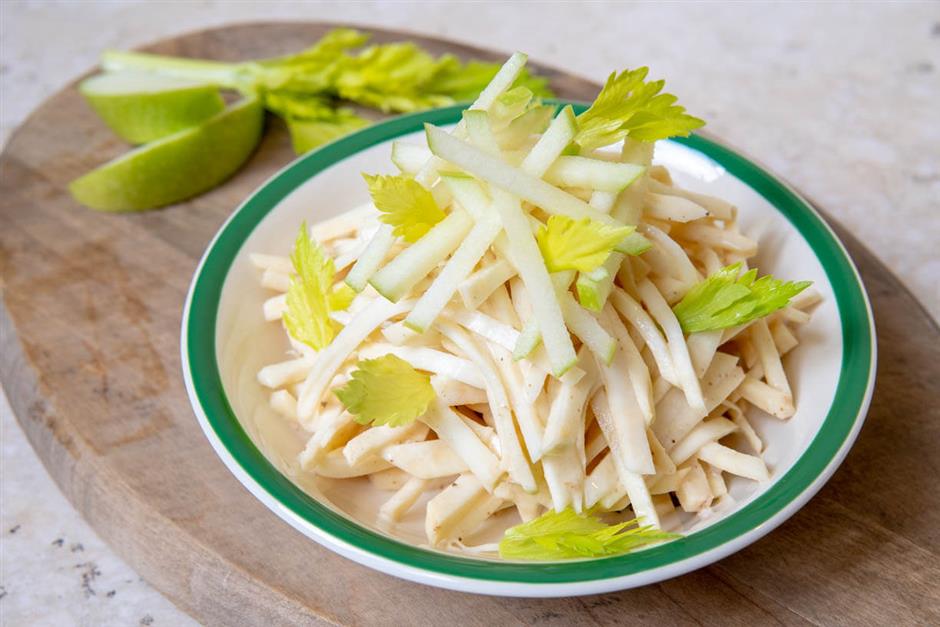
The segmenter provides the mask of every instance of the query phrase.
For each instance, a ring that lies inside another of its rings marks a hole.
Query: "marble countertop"
[[[37,104],[94,64],[102,48],[129,48],[176,33],[239,21],[291,19],[342,21],[425,32],[503,50],[521,49],[540,61],[601,81],[611,69],[650,64],[652,75],[668,77],[669,88],[693,112],[708,120],[709,130],[757,158],[814,198],[872,249],[910,287],[935,318],[940,318],[940,163],[940,3],[829,4],[672,4],[550,3],[444,3],[157,2],[27,2],[4,0],[0,5],[0,141],[4,141]],[[183,625],[192,622],[138,576],[97,537],[57,490],[17,425],[4,398],[0,395],[2,441],[0,483],[0,623],[7,625],[58,624],[101,625]]]

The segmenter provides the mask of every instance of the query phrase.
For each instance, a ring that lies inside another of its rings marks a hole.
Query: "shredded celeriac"
[[[568,107],[549,123],[536,116],[501,119],[495,104],[512,83],[500,74],[500,84],[485,93],[454,132],[428,127],[429,147],[395,143],[394,162],[431,192],[445,216],[412,244],[395,237],[377,205],[363,206],[312,228],[312,238],[336,261],[336,275],[357,293],[348,309],[329,313],[338,333],[320,352],[294,342],[286,360],[261,369],[257,381],[271,391],[270,404],[281,417],[298,422],[309,440],[298,461],[303,471],[332,478],[372,477],[391,492],[377,515],[382,529],[391,530],[419,501],[425,509],[428,545],[486,555],[496,550],[490,545],[472,547],[467,539],[497,513],[512,507],[524,523],[547,511],[631,512],[656,529],[677,524],[679,511],[698,516],[727,499],[730,476],[760,482],[773,476],[763,458],[764,443],[746,413],[751,406],[782,420],[794,415],[796,403],[782,357],[798,345],[799,330],[819,296],[807,291],[776,314],[717,330],[687,333],[675,307],[693,287],[723,268],[755,256],[758,243],[738,230],[736,207],[724,200],[674,186],[667,170],[651,164],[652,146],[627,136],[620,151],[570,150],[579,124]],[[402,426],[360,424],[335,395],[362,361],[392,355],[429,377],[436,397],[414,423]],[[535,236],[553,215],[629,229],[630,236],[604,251],[605,262],[589,269],[549,272]],[[264,319],[282,325],[294,269],[285,251],[251,255],[263,287],[273,292],[264,305]],[[512,57],[510,72],[519,72],[520,57]]]

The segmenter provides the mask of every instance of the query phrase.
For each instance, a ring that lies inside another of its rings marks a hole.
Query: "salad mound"
[[[291,358],[262,368],[257,380],[271,391],[269,404],[302,432],[307,443],[298,460],[299,471],[335,480],[368,481],[389,493],[378,514],[379,526],[392,532],[407,512],[423,506],[428,545],[517,560],[554,560],[615,555],[674,538],[682,523],[730,500],[729,482],[733,476],[762,483],[772,476],[762,456],[764,445],[747,414],[751,406],[784,421],[795,413],[795,402],[781,358],[799,344],[795,332],[819,297],[805,282],[782,281],[748,266],[758,244],[738,229],[738,209],[727,201],[677,187],[666,169],[652,162],[655,141],[688,133],[702,125],[642,69],[613,73],[592,105],[580,115],[545,104],[526,86],[513,87],[525,67],[526,56],[513,54],[450,131],[427,124],[425,144],[393,143],[391,158],[397,174],[363,174],[372,202],[310,228],[302,224],[290,256],[254,254],[263,286],[278,293],[264,303],[264,318],[284,326]],[[474,542],[474,533],[495,522],[503,527],[499,543]]]

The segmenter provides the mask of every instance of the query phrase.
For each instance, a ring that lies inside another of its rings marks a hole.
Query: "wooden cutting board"
[[[796,623],[940,624],[940,456],[940,330],[898,280],[852,236],[834,224],[860,268],[872,299],[879,335],[878,384],[868,420],[853,451],[827,486],[798,514],[766,538],[711,567],[656,585],[603,596],[550,600],[491,598],[428,588],[367,570],[316,545],[271,514],[229,474],[201,434],[184,393],[178,349],[181,308],[196,263],[216,229],[249,193],[293,157],[283,124],[274,120],[249,164],[225,185],[187,203],[140,215],[105,215],[82,208],[68,197],[66,182],[126,149],[84,104],[73,84],[47,101],[15,132],[0,160],[0,376],[16,414],[31,443],[67,497],[104,538],[152,584],[201,622],[212,624],[345,624],[432,625],[573,624]],[[334,25],[273,23],[236,26],[194,33],[150,46],[152,52],[230,60],[276,55],[303,48]],[[412,39],[434,52],[499,61],[506,55],[404,33],[374,30],[376,41]],[[592,99],[596,84],[540,66],[561,97]]]

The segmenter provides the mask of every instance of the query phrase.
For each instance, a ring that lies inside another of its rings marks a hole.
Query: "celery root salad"
[[[450,131],[426,124],[426,143],[394,142],[391,157],[398,175],[363,175],[373,202],[311,227],[302,224],[290,255],[253,254],[265,287],[275,292],[264,304],[264,318],[282,325],[292,348],[286,360],[262,368],[257,379],[270,390],[270,404],[308,438],[298,461],[303,472],[347,481],[369,481],[387,493],[377,524],[390,532],[409,510],[422,507],[428,546],[514,560],[553,560],[614,555],[671,539],[682,523],[729,499],[728,482],[732,476],[763,483],[773,474],[762,458],[763,443],[746,415],[750,405],[785,421],[796,409],[781,357],[797,345],[797,329],[820,296],[804,282],[782,281],[748,266],[759,244],[738,229],[737,209],[725,200],[678,188],[665,168],[651,164],[654,141],[691,132],[702,125],[641,69],[612,74],[591,107],[579,115],[541,103],[525,86],[514,86],[527,58],[515,53]],[[474,532],[499,519],[501,541],[472,543]]]

